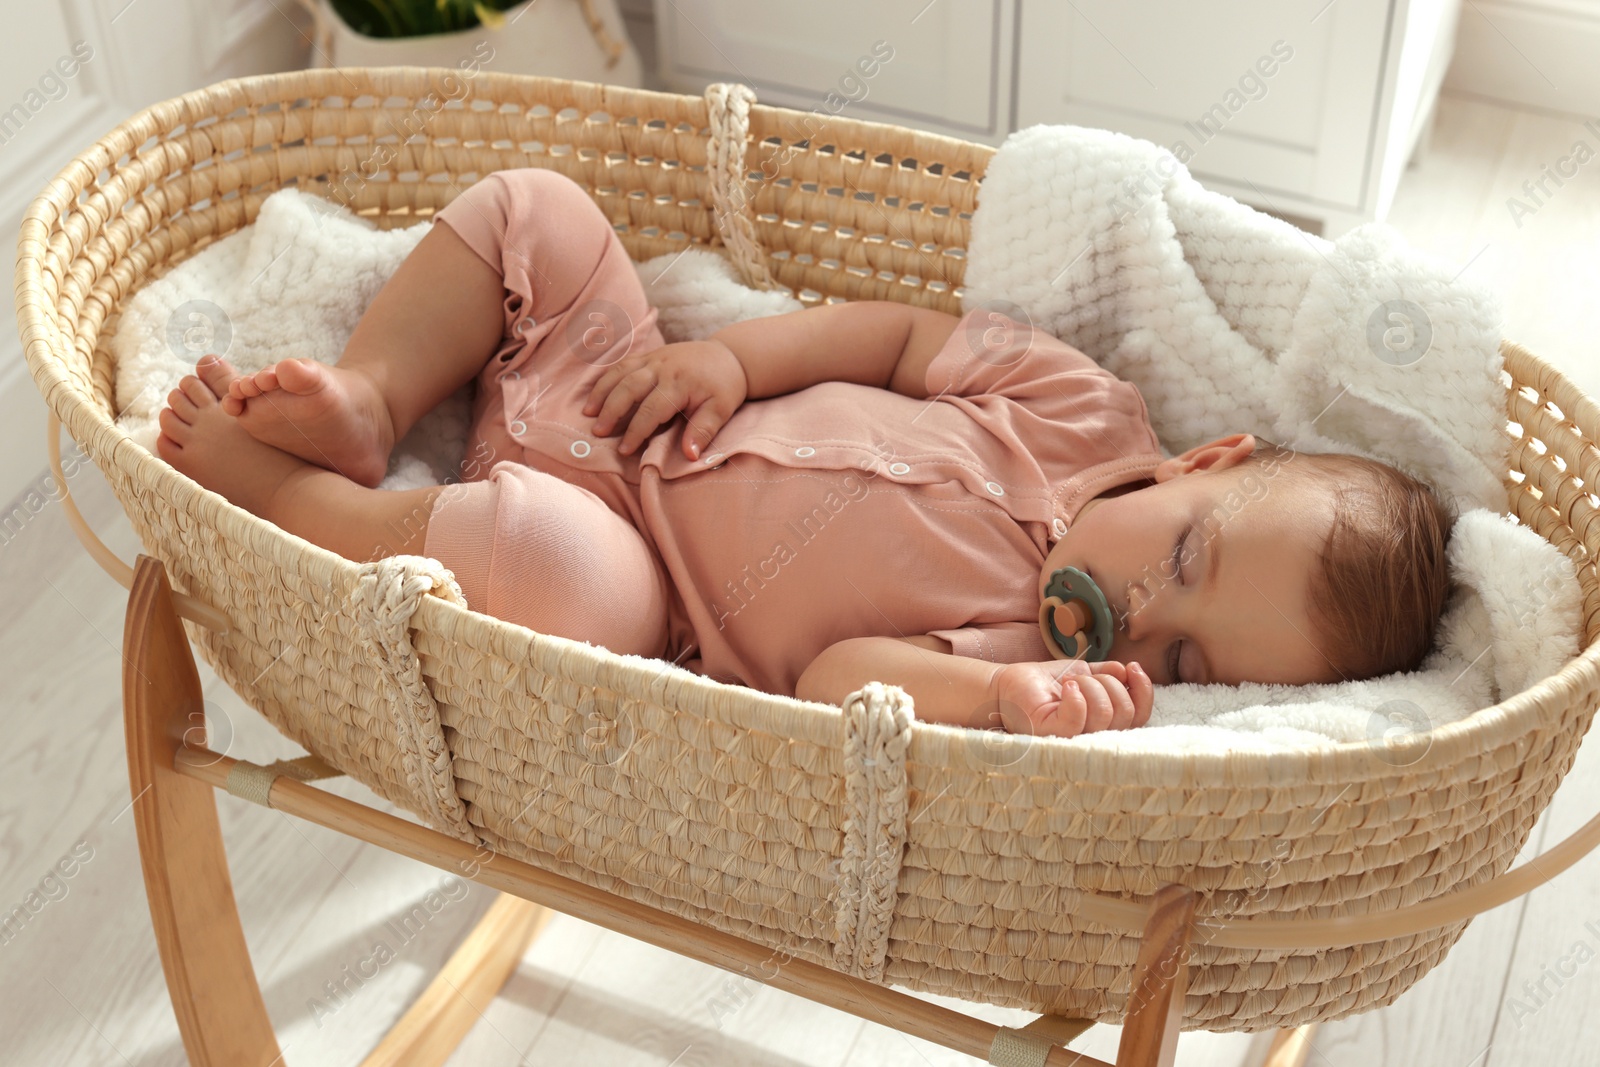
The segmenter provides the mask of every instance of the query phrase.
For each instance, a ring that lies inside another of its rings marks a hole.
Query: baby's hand
[[[1086,663],[1080,660],[1056,660],[1046,663],[1013,663],[1004,665],[995,675],[989,695],[998,701],[1004,727],[1008,732],[1071,737],[1100,730],[1137,728],[1148,723],[1153,703],[1153,684],[1141,669],[1116,661]]]
[[[638,405],[618,450],[626,455],[682,411],[690,425],[683,437],[684,452],[694,461],[747,397],[748,383],[741,362],[727,346],[715,340],[670,343],[645,353],[624,356],[597,380],[582,413],[599,415],[594,425],[595,436],[606,437]]]

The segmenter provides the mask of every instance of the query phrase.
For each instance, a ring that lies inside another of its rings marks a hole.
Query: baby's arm
[[[725,327],[707,338],[725,345],[743,365],[748,383],[748,400],[788,394],[821,382],[842,381],[873,385],[920,399],[926,398],[926,369],[955,328],[958,316],[881,299],[846,303],[819,305],[782,315],[754,318]]]
[[[867,637],[847,639],[825,649],[808,667],[796,682],[796,698],[836,704],[871,680],[897,684],[913,698],[918,720],[981,727],[1001,724],[987,721],[985,705],[992,704],[991,683],[1003,664],[948,653],[949,643],[937,637],[919,636],[907,638]]]
[[[898,685],[912,697],[918,720],[987,729],[1001,727],[1011,732],[1061,736],[1142,726],[1148,723],[1153,702],[1153,685],[1148,678],[1117,661],[1090,664],[1079,661],[1059,660],[1042,663],[997,663],[948,653],[949,643],[932,635],[903,638],[865,637],[838,642],[819,655],[796,682],[796,697],[836,704],[871,680]]]

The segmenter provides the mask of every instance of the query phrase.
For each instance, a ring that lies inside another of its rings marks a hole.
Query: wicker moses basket
[[[703,98],[503,74],[387,68],[307,71],[230,80],[142,110],[67,164],[28,208],[20,236],[16,307],[30,369],[51,410],[50,448],[60,484],[59,423],[106,476],[148,551],[134,570],[109,553],[65,500],[86,547],[130,590],[126,693],[132,787],[167,799],[137,809],[154,924],[185,1041],[194,1063],[269,1063],[276,1052],[238,928],[211,799],[218,787],[447,867],[459,867],[486,884],[730,968],[768,960],[758,978],[1001,1063],[1081,1063],[1052,1048],[1095,1021],[1130,1022],[1119,1063],[1158,1062],[1181,1029],[1248,1030],[1295,1027],[1388,1005],[1442,959],[1474,914],[1516,897],[1567,867],[1600,840],[1600,817],[1530,867],[1505,873],[1573,760],[1597,702],[1600,523],[1591,488],[1600,477],[1600,408],[1536,356],[1507,341],[1508,510],[1572,558],[1583,589],[1585,651],[1555,675],[1465,720],[1389,743],[1270,754],[1091,754],[1070,742],[918,724],[904,691],[874,682],[836,708],[723,684],[471,612],[436,592],[433,570],[415,556],[361,566],[279,530],[183,477],[118,429],[107,339],[129,294],[213,241],[253,222],[266,197],[287,186],[339,199],[382,228],[418,224],[487,172],[530,165],[557,168],[591,192],[636,260],[697,245],[723,249],[752,285],[785,285],[803,298],[887,298],[958,313],[968,225],[991,148],[893,126],[831,117],[819,132],[802,112],[757,105],[745,86],[712,86]],[[202,706],[184,632],[222,679],[313,757],[266,768],[206,751],[188,719]],[[892,991],[889,985],[1046,1013],[1039,1025],[1013,1031]],[[427,821],[433,830],[349,803],[305,782],[334,768]]]

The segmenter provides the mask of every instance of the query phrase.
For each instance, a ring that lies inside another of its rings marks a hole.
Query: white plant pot
[[[370,37],[352,30],[326,0],[301,0],[313,15],[316,30],[310,68],[362,66],[430,66],[466,68],[469,63],[479,70],[557,77],[632,87],[643,87],[641,62],[625,31],[615,0],[589,0],[589,7],[604,24],[608,35],[624,47],[614,62],[585,19],[583,0],[532,0],[503,12],[507,24],[496,30],[480,24],[460,31],[413,37],[388,38]]]

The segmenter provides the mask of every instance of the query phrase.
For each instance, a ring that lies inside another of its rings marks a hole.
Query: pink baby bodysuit
[[[639,496],[650,536],[674,581],[670,653],[697,646],[688,667],[709,675],[788,695],[812,659],[832,644],[850,637],[934,635],[950,641],[955,654],[1000,662],[1051,660],[1038,626],[1039,578],[1047,553],[1087,500],[1104,491],[1150,476],[1163,457],[1140,392],[1054,337],[979,309],[964,315],[926,372],[927,400],[857,383],[831,382],[743,405],[722,428],[699,463],[682,456],[682,420],[650,442],[640,456]]]

